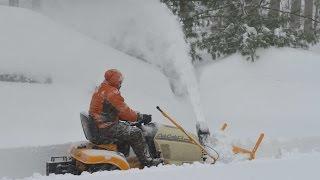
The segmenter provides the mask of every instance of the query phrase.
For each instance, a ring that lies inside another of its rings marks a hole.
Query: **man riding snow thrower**
[[[79,142],[71,145],[68,156],[52,156],[50,161],[46,162],[46,174],[61,174],[70,173],[78,175],[85,171],[91,173],[106,170],[127,170],[131,168],[142,168],[145,166],[155,166],[161,163],[180,165],[184,163],[202,162],[209,162],[214,163],[218,160],[219,156],[217,152],[205,143],[205,138],[208,137],[208,131],[204,131],[198,126],[198,135],[188,132],[175,120],[159,107],[157,107],[161,114],[171,122],[174,126],[163,124],[150,123],[152,115],[140,114],[130,109],[126,104],[119,91],[123,78],[121,74],[118,70],[112,69],[105,72],[105,79],[96,90],[92,97],[89,111],[89,115],[85,112],[80,113],[81,124],[86,138],[90,142]],[[233,152],[249,155],[249,159],[255,159],[257,150],[261,144],[264,134],[262,133],[251,151],[237,146],[233,146]],[[130,156],[130,145],[137,156]],[[211,155],[212,151],[216,152],[217,156]],[[222,129],[222,131],[227,127],[226,123]],[[207,150],[208,146],[211,150]]]
[[[89,114],[92,118],[99,129],[100,134],[102,139],[111,143],[116,142],[120,146],[119,149],[124,148],[129,144],[138,158],[140,162],[143,166],[155,166],[162,163],[162,159],[152,159],[150,156],[145,139],[143,135],[142,130],[135,126],[132,126],[129,122],[134,123],[138,121],[142,123],[147,124],[151,122],[151,115],[138,113],[130,108],[124,101],[124,99],[121,95],[119,90],[121,86],[123,79],[121,72],[115,69],[111,69],[105,72],[105,80],[101,84],[96,90],[93,95],[90,105]]]

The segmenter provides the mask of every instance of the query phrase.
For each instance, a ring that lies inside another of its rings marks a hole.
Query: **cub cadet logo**
[[[157,135],[156,138],[157,139],[172,141],[178,141],[182,142],[191,143],[189,139],[184,137],[185,136],[181,136],[169,134],[163,134],[161,133]]]

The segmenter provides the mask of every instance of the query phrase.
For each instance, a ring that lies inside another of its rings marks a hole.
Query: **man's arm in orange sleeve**
[[[115,90],[109,94],[108,97],[109,102],[119,111],[119,117],[121,120],[125,120],[130,121],[132,122],[137,120],[137,113],[133,110],[124,102],[124,98],[123,98],[118,90]]]

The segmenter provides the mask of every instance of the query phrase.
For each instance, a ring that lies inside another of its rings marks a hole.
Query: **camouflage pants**
[[[132,148],[137,157],[141,163],[141,164],[145,164],[145,163],[150,156],[147,147],[145,139],[143,135],[142,130],[135,126],[132,126],[128,123],[119,121],[111,127],[103,129],[100,129],[100,133],[102,137],[106,140],[117,140],[117,144],[121,144],[122,148],[126,145],[130,145]]]

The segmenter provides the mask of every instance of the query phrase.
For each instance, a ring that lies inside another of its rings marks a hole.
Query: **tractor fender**
[[[126,170],[130,169],[130,165],[122,154],[114,151],[111,151],[99,149],[92,149],[84,148],[78,149],[80,148],[73,147],[70,151],[70,155],[76,160],[88,165],[99,164],[111,164],[117,167],[121,170]]]

